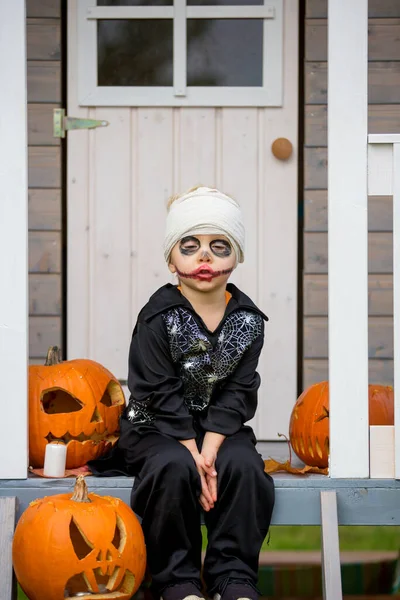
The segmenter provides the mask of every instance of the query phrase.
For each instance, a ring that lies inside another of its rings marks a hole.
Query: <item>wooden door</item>
[[[165,7],[158,7],[157,25],[172,17],[175,26],[184,24],[182,15],[199,15],[205,9],[215,20],[209,25],[232,31],[232,10],[259,23],[263,33],[263,88],[256,89],[257,72],[246,74],[246,60],[252,60],[252,30],[244,27],[235,67],[241,86],[213,88],[190,86],[190,69],[203,59],[199,46],[194,55],[174,31],[171,86],[160,88],[160,95],[142,85],[135,88],[127,75],[127,85],[117,80],[112,87],[100,86],[102,76],[95,72],[102,55],[117,79],[123,71],[112,66],[114,47],[100,48],[97,38],[105,22],[110,22],[115,41],[116,23],[132,17],[132,6],[110,6],[118,3],[105,0],[90,8],[86,0],[71,0],[68,5],[68,115],[109,121],[108,127],[70,132],[68,138],[68,282],[67,324],[69,357],[87,356],[102,363],[123,381],[127,379],[127,357],[132,331],[138,312],[155,290],[171,279],[161,254],[167,197],[199,183],[215,186],[236,197],[242,206],[247,234],[246,262],[237,269],[232,280],[250,296],[271,319],[266,328],[266,340],[259,369],[262,378],[258,414],[253,423],[258,439],[276,439],[278,432],[287,432],[290,411],[296,398],[297,365],[296,360],[297,264],[297,142],[298,82],[298,1],[247,0],[243,6],[190,6],[194,0],[165,0]],[[293,143],[293,155],[287,160],[278,160],[271,151],[272,142],[282,136]],[[135,13],[136,33],[153,12],[152,1]],[[218,69],[227,80],[235,52],[231,50],[221,61],[230,60],[229,65]],[[218,36],[214,36],[207,47],[217,56]],[[193,33],[188,17],[184,40]],[[215,5],[232,4],[232,0],[216,1]],[[188,78],[182,68],[182,61],[188,65]]]

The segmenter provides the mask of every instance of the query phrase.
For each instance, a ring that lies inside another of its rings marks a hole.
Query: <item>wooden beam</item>
[[[276,494],[276,500],[272,518],[272,525],[321,525],[321,501],[320,496],[322,491],[334,490],[337,496],[338,518],[339,525],[400,525],[399,497],[400,489],[400,481],[386,479],[382,480],[360,479],[339,479],[334,481],[330,478],[322,475],[313,475],[302,477],[285,473],[277,473],[273,475]],[[71,478],[57,479],[48,479],[37,477],[31,477],[23,481],[0,481],[0,496],[18,496],[18,517],[26,509],[29,503],[40,497],[70,492],[73,485]],[[105,495],[119,498],[129,505],[134,477],[100,477],[88,476],[86,480],[90,491],[100,495]],[[260,442],[257,447],[264,458],[277,455],[269,445],[262,451]]]
[[[17,587],[12,564],[12,541],[14,533],[16,519],[17,505],[17,498],[13,497],[0,497],[0,567],[1,579],[0,600],[17,600]]]
[[[0,363],[3,371],[7,376],[3,377],[0,404],[4,429],[0,441],[0,456],[8,458],[0,462],[0,479],[14,478],[25,478],[27,474],[28,439],[27,428],[28,300],[27,232],[28,226],[27,191],[27,129],[26,106],[26,28],[24,0],[15,0],[11,2],[0,2],[0,78],[4,83],[0,95],[1,134],[0,139],[0,196],[1,200],[0,217],[0,254],[3,258],[0,263],[0,283],[2,291],[0,295]]]
[[[321,491],[321,547],[322,568],[323,584],[323,596],[324,600],[342,600],[342,596],[341,575],[339,545],[339,539],[338,520],[336,491],[332,490]]]
[[[328,4],[328,49],[329,71],[328,94],[328,209],[329,231],[328,246],[329,262],[329,354],[330,408],[330,474],[332,478],[365,477],[369,475],[368,432],[368,249],[367,226],[367,132],[368,110],[367,80],[368,68],[368,0],[334,0]]]

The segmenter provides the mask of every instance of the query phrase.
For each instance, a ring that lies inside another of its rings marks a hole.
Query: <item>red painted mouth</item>
[[[190,273],[186,273],[182,272],[177,269],[177,274],[178,272],[179,277],[210,281],[214,278],[218,277],[222,275],[230,274],[234,269],[229,269],[217,271],[214,271],[210,266],[206,265],[202,265]]]

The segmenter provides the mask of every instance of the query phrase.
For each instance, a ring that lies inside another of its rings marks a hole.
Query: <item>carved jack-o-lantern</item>
[[[143,532],[134,512],[123,502],[116,498],[88,494],[84,477],[78,476],[73,496],[64,494],[46,497],[32,502],[22,515],[16,527],[13,543],[13,560],[15,573],[19,583],[30,600],[99,599],[129,600],[139,587],[144,575],[146,563],[146,553]]]
[[[307,466],[328,467],[329,443],[329,385],[326,380],[312,385],[301,394],[293,408],[291,416],[289,428],[290,442],[296,454]],[[394,396],[392,387],[374,384],[369,384],[369,425],[394,425]]]
[[[55,440],[62,440],[67,446],[67,455],[66,468],[74,468],[86,464],[88,460],[97,458],[105,453],[117,440],[119,428],[119,418],[125,404],[123,391],[117,379],[102,365],[87,359],[82,359],[60,362],[58,347],[50,348],[45,366],[36,365],[29,368],[29,444],[30,464],[34,467],[43,467],[46,444]]]

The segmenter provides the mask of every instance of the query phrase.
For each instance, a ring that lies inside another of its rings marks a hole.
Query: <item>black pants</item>
[[[156,591],[161,592],[165,587],[182,582],[192,581],[200,587],[201,554],[200,505],[198,500],[200,493],[200,479],[190,452],[178,441],[158,433],[149,433],[124,450],[125,460],[130,470],[136,477],[131,497],[132,508],[141,517],[147,548],[148,564]],[[272,478],[264,472],[264,463],[249,436],[249,427],[225,439],[219,450],[216,463],[218,490],[218,498],[214,508],[203,514],[208,532],[208,543],[203,574],[209,595],[215,593],[228,578],[244,580],[257,587],[259,551],[269,528],[274,501],[274,488]]]

